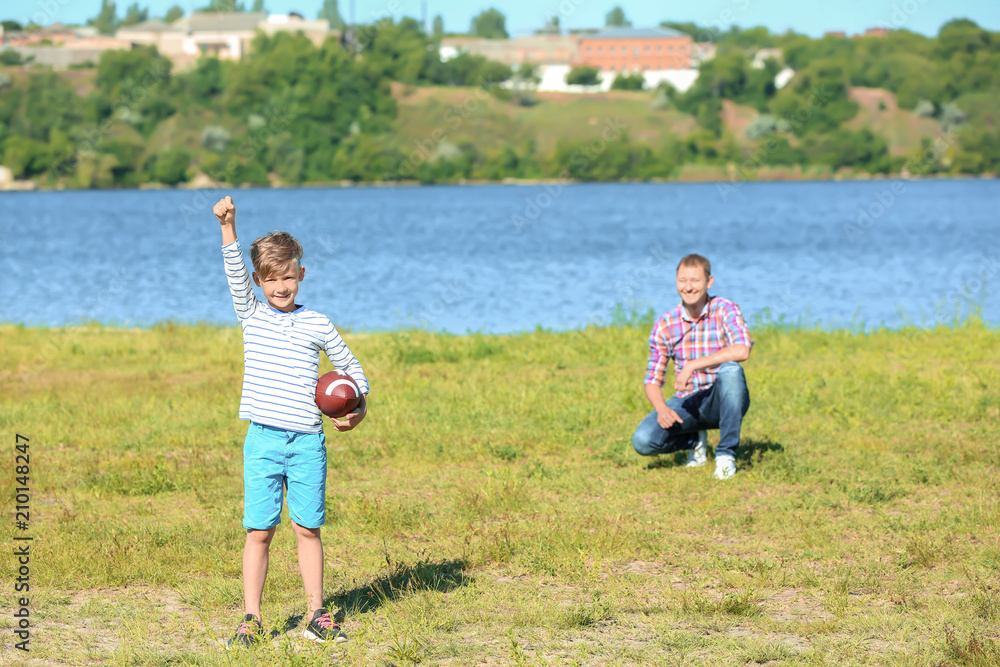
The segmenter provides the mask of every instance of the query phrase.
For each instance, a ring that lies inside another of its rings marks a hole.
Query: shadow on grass
[[[343,622],[347,614],[360,614],[373,611],[383,605],[419,591],[435,591],[445,593],[467,584],[472,579],[465,574],[466,561],[460,560],[430,561],[426,560],[410,565],[395,563],[389,573],[378,577],[368,583],[325,597],[324,603],[338,624]],[[304,622],[304,614],[295,614],[285,619],[283,632],[289,632]]]
[[[433,591],[445,593],[465,585],[471,580],[465,573],[466,561],[453,559],[442,561],[422,561],[409,565],[395,562],[391,571],[363,585],[333,595],[326,602],[328,606],[335,606],[351,613],[366,613],[372,611],[385,604],[420,591]]]
[[[768,438],[762,439],[748,439],[741,441],[740,445],[737,451],[736,457],[738,469],[745,470],[751,470],[756,465],[762,464],[770,458],[784,452],[785,448],[782,444],[773,442]]]
[[[767,459],[785,451],[785,447],[781,444],[772,441],[768,438],[762,439],[742,439],[736,455],[737,467],[741,470],[751,470],[756,465],[763,464]],[[647,466],[648,469],[672,468],[684,465],[687,459],[688,449],[657,455]],[[710,454],[714,456],[714,448],[709,448]]]

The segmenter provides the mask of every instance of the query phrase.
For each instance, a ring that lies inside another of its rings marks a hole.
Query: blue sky
[[[989,30],[1000,31],[1000,0],[701,0],[697,2],[674,0],[654,2],[634,0],[504,0],[493,2],[459,0],[426,0],[428,18],[441,13],[448,31],[467,31],[472,16],[492,5],[506,14],[508,31],[514,34],[525,34],[544,23],[546,16],[552,13],[559,15],[561,24],[569,28],[597,27],[603,25],[605,13],[619,3],[635,26],[652,26],[663,20],[692,21],[725,29],[734,24],[744,27],[763,25],[778,33],[789,28],[815,36],[829,30],[843,30],[852,34],[874,26],[902,27],[926,34],[935,34],[942,23],[954,18],[967,16]],[[0,17],[21,20],[38,16],[51,19],[42,22],[80,23],[97,14],[101,0],[0,0]],[[358,22],[369,22],[381,16],[421,16],[421,0],[353,0]],[[314,18],[323,0],[265,0],[265,6],[272,13],[298,12]],[[206,0],[140,0],[140,5],[149,7],[153,15],[161,15],[174,3],[189,11],[207,4]],[[349,17],[351,0],[339,0],[341,13]],[[119,15],[132,0],[118,0]]]

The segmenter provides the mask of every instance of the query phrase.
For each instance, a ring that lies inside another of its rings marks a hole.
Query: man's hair
[[[295,261],[300,267],[303,250],[299,242],[287,232],[276,231],[253,241],[250,250],[250,256],[256,273],[262,278],[267,278],[282,270],[291,261]]]
[[[677,267],[677,272],[682,267],[701,267],[704,271],[706,278],[711,277],[711,266],[709,260],[703,256],[696,254],[689,254],[681,259]]]

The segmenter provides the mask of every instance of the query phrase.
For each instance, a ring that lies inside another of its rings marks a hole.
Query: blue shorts
[[[279,524],[283,500],[283,490],[287,488],[289,515],[296,524],[311,529],[318,528],[325,523],[325,489],[327,469],[327,454],[324,433],[301,433],[250,422],[244,446],[244,511],[243,526],[247,529],[267,530]]]

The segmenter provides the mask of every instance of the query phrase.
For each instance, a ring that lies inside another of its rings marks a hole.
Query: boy
[[[239,417],[251,421],[244,445],[244,524],[247,534],[242,564],[245,616],[226,648],[249,647],[263,639],[260,610],[262,593],[267,573],[269,546],[281,515],[283,488],[288,490],[289,513],[297,540],[298,558],[308,605],[306,638],[321,642],[348,639],[323,606],[323,549],[319,530],[325,521],[326,450],[321,414],[313,401],[321,348],[335,366],[348,372],[362,390],[362,399],[356,411],[332,421],[337,431],[349,431],[365,419],[368,383],[359,363],[327,317],[294,303],[305,269],[301,266],[302,248],[294,238],[281,231],[255,240],[250,249],[254,283],[262,289],[266,302],[259,301],[252,288],[235,229],[235,205],[228,195],[212,208],[221,225],[225,271],[243,336],[245,368]]]

